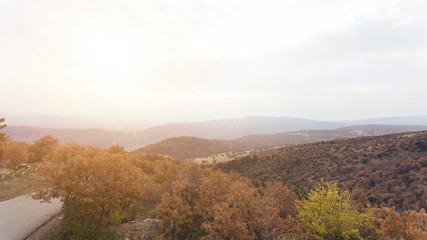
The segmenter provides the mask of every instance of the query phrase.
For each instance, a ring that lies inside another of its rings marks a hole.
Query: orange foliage
[[[59,140],[50,135],[47,135],[42,137],[38,140],[34,141],[34,143],[30,145],[29,150],[29,158],[30,162],[40,162],[49,158],[50,156],[59,145]]]
[[[173,183],[172,191],[164,195],[161,203],[156,207],[161,219],[162,239],[204,239],[208,240],[215,239],[275,239],[286,232],[285,226],[292,226],[279,216],[281,210],[284,216],[292,213],[293,200],[297,198],[295,194],[286,189],[283,185],[270,185],[265,189],[260,190],[254,187],[248,179],[235,175],[229,175],[219,172],[206,171],[202,172],[193,169],[193,176],[191,181],[187,178],[179,179]],[[289,206],[277,199],[278,193],[270,193],[276,189],[280,189],[293,196],[289,197]]]
[[[2,150],[2,159],[7,160],[8,162],[7,167],[11,168],[15,168],[20,164],[28,162],[28,144],[21,142],[6,141],[1,143],[0,142]]]
[[[119,222],[124,217],[125,211],[142,198],[144,191],[145,181],[140,170],[132,164],[130,156],[126,153],[114,154],[93,148],[87,148],[74,144],[67,144],[60,148],[54,153],[51,161],[45,161],[40,171],[41,175],[45,178],[49,188],[37,192],[33,197],[37,199],[49,200],[53,198],[59,198],[64,204],[64,222],[71,235],[80,238],[86,238],[90,239],[97,238],[104,227]]]
[[[402,239],[409,240],[418,240],[427,239],[427,215],[424,209],[422,209],[418,212],[411,210],[403,212],[400,216],[393,208],[385,208],[376,209],[375,213],[380,220],[379,227],[380,239],[385,240],[398,240]]]

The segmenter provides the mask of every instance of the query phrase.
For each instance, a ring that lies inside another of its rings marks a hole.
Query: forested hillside
[[[286,132],[274,134],[256,135],[251,135],[232,140],[206,139],[191,137],[180,137],[167,139],[157,143],[139,149],[134,153],[152,153],[169,155],[179,159],[188,159],[204,157],[220,153],[241,151],[256,148],[263,148],[282,145],[298,144],[316,142],[327,140],[364,136],[371,136],[410,131],[425,130],[427,126],[403,126],[381,125],[367,125],[363,126],[356,126],[340,128],[335,130],[305,130],[294,132]]]
[[[106,150],[74,144],[59,145],[59,140],[51,136],[44,136],[30,145],[8,139],[0,143],[0,158],[11,170],[24,163],[37,166],[33,173],[44,180],[31,196],[35,199],[48,201],[58,197],[63,204],[61,212],[63,216],[52,235],[39,239],[108,239],[112,236],[124,236],[116,239],[249,239],[253,240],[294,239],[308,240],[321,239],[426,239],[427,233],[426,199],[427,131],[372,137],[364,137],[284,147],[262,152],[223,164],[212,166],[223,171],[185,161],[181,161],[154,154],[130,154],[117,144]],[[13,181],[14,177],[8,175],[3,181]],[[147,220],[151,222],[149,229],[143,227]],[[127,231],[125,226],[132,226],[132,232]],[[230,172],[240,172],[243,176]]]
[[[370,202],[375,205],[395,206],[397,210],[419,209],[427,207],[427,131],[422,131],[370,137],[362,137],[321,142],[280,148],[258,153],[225,163],[218,163],[215,167],[227,172],[236,172],[253,179],[279,181],[299,191],[307,192],[312,189],[322,178],[326,181],[337,181],[340,187],[347,189],[357,198],[361,201]]]

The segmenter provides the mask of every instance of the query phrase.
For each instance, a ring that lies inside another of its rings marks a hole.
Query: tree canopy
[[[29,150],[29,161],[32,162],[40,162],[50,157],[50,156],[59,145],[59,140],[51,135],[47,135],[42,137],[38,140],[34,141],[34,143],[30,145]]]
[[[120,222],[128,209],[142,197],[145,187],[145,182],[140,169],[132,165],[130,156],[126,153],[113,153],[93,148],[86,148],[76,144],[66,144],[55,151],[50,161],[45,161],[40,171],[42,175],[46,180],[49,187],[34,194],[34,198],[48,201],[53,198],[58,198],[63,202],[64,218],[64,223],[71,236],[81,239],[95,239],[99,238],[102,231],[105,227]]]

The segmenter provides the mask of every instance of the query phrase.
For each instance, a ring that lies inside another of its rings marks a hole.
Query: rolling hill
[[[149,128],[144,130],[124,132],[118,131],[111,131],[99,129],[69,129],[19,126],[9,125],[3,130],[16,141],[20,141],[31,142],[49,134],[60,139],[61,143],[64,143],[72,141],[84,145],[90,145],[102,148],[106,148],[111,145],[118,144],[123,146],[128,150],[135,150],[141,147],[161,141],[168,138],[184,136],[189,136],[213,139],[233,139],[252,134],[268,134],[289,131],[295,131],[303,129],[333,129],[346,125],[342,123],[317,121],[298,118],[270,117],[247,117],[240,119],[235,119],[215,120],[190,123],[177,123],[158,126]]]
[[[317,185],[321,179],[338,183],[341,188],[349,190],[356,199],[361,202],[369,202],[373,205],[395,206],[398,211],[411,209],[416,211],[427,207],[427,131],[420,131],[377,136],[361,137],[282,147],[260,152],[227,162],[215,164],[215,167],[227,172],[236,172],[251,179],[280,181],[295,189],[299,192],[307,192]]]
[[[298,131],[305,129],[335,129],[340,127],[347,126],[347,124],[336,122],[317,121],[300,118],[278,117],[248,117],[240,119],[233,119],[215,120],[190,123],[177,123],[154,127],[141,131],[136,132],[137,136],[149,139],[153,139],[157,142],[168,138],[182,136],[190,136],[202,138],[217,139],[234,139],[248,135],[259,134],[270,134],[282,132]]]
[[[214,120],[190,123],[177,123],[158,126],[136,131],[111,131],[99,129],[80,129],[48,128],[25,126],[14,126],[13,122],[17,123],[20,121],[11,119],[12,124],[6,119],[8,126],[3,130],[9,135],[17,141],[24,141],[30,143],[45,135],[50,134],[60,139],[61,143],[65,143],[71,141],[84,145],[90,145],[105,148],[116,144],[124,146],[127,150],[131,151],[169,138],[187,136],[210,139],[230,140],[239,138],[250,135],[270,134],[274,134],[282,132],[293,132],[303,130],[331,130],[348,126],[360,125],[357,121],[337,122],[317,121],[299,118],[275,117],[245,117],[247,118],[235,119]],[[388,121],[402,125],[406,122],[416,122],[427,127],[427,120],[421,116],[417,117],[402,117],[392,118]],[[251,140],[241,140],[244,142],[237,144],[243,148],[250,148],[260,146],[266,142],[271,146],[271,142],[263,140],[261,135]],[[61,120],[66,126],[74,126],[74,120],[70,118],[71,123]],[[383,119],[371,119],[372,123],[387,121]],[[277,144],[274,145],[282,144],[282,137],[277,136]],[[56,122],[54,126],[60,126],[61,123]],[[29,119],[22,122],[31,122]],[[77,124],[82,124],[80,119]],[[51,123],[46,120],[46,124]],[[259,141],[255,144],[251,144],[257,141]]]
[[[251,135],[232,140],[205,139],[193,137],[179,137],[167,139],[157,143],[136,150],[135,153],[153,153],[169,155],[181,159],[188,159],[204,157],[220,153],[229,152],[233,152],[256,148],[262,148],[283,145],[317,142],[327,140],[364,136],[371,136],[410,131],[427,130],[426,126],[403,126],[381,125],[370,125],[364,126],[345,127],[334,130],[305,130],[294,132],[288,132],[264,135]]]

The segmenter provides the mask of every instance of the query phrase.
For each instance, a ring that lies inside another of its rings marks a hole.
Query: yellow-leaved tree
[[[49,201],[53,198],[58,198],[63,202],[64,224],[69,235],[73,239],[97,239],[101,238],[101,234],[106,227],[119,223],[126,213],[126,210],[130,208],[142,198],[144,192],[145,182],[141,170],[133,165],[129,154],[125,152],[113,153],[93,148],[88,148],[75,144],[66,144],[56,150],[49,161],[45,161],[41,167],[40,172],[48,184],[48,188],[38,191],[32,198]]]
[[[302,200],[301,204],[297,208],[298,212],[298,216],[302,224],[304,230],[307,234],[309,239],[347,240],[354,239],[376,239],[376,232],[374,228],[370,223],[373,219],[372,214],[373,210],[369,207],[360,211],[355,205],[349,192],[347,191],[340,191],[336,184],[328,184],[317,188],[308,194],[308,199]]]

